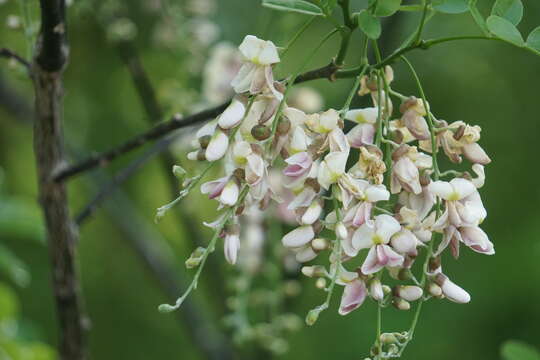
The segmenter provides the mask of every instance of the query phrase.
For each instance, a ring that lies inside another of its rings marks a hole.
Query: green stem
[[[413,43],[414,44],[418,44],[421,40],[422,33],[426,22],[426,18],[428,11],[429,6],[430,4],[430,0],[423,0],[423,11],[422,16],[415,39]]]
[[[311,26],[316,18],[317,17],[313,16],[303,24],[303,25],[291,39],[285,47],[281,53],[281,57],[284,58],[286,54],[303,33]]]

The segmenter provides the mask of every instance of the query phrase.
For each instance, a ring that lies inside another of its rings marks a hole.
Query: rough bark
[[[79,283],[76,271],[74,248],[78,235],[75,227],[70,218],[65,184],[53,182],[53,174],[65,162],[62,125],[63,117],[63,88],[62,75],[67,62],[68,52],[66,36],[65,11],[65,4],[63,0],[41,0],[41,29],[36,46],[36,53],[32,65],[32,78],[34,82],[35,98],[34,149],[37,167],[39,200],[44,214],[50,259],[52,270],[52,284],[56,305],[59,330],[59,358],[65,360],[85,360],[84,334],[85,329],[79,293]]]

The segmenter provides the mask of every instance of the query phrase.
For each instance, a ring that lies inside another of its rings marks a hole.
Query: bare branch
[[[6,48],[0,48],[0,57],[2,57],[15,60],[26,68],[29,73],[31,69],[31,64],[25,59],[24,58],[13,51]]]
[[[34,82],[36,115],[34,125],[34,148],[38,178],[38,193],[45,220],[50,259],[52,264],[52,284],[56,304],[60,338],[59,351],[59,358],[63,360],[82,360],[86,359],[84,338],[86,330],[80,295],[80,286],[75,266],[75,251],[74,247],[78,237],[77,230],[71,221],[65,184],[52,181],[55,170],[64,163],[63,132],[63,81],[62,76],[68,57],[65,17],[65,0],[41,0],[41,28],[36,47],[36,54],[32,68],[32,78]]]

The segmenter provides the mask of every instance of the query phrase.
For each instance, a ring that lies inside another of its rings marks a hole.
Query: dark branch
[[[60,340],[58,352],[60,360],[82,360],[86,358],[85,342],[86,322],[83,315],[80,286],[75,264],[75,247],[78,237],[78,233],[70,218],[66,185],[52,181],[55,170],[65,162],[63,130],[63,80],[62,76],[67,60],[68,53],[67,49],[65,15],[65,2],[61,0],[41,0],[41,30],[38,38],[35,57],[32,66],[32,79],[34,83],[35,97],[34,150],[36,161],[39,199],[44,214],[52,274],[52,285],[56,306]]]
[[[30,72],[31,66],[31,64],[25,59],[21,56],[11,50],[10,50],[6,48],[0,48],[0,57],[2,57],[15,60],[16,61],[20,64],[25,67],[28,72]]]

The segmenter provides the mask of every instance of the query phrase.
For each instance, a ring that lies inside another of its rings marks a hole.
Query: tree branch
[[[26,68],[26,69],[30,74],[31,68],[31,64],[25,59],[24,58],[13,51],[6,48],[0,48],[0,57],[3,57],[9,59],[13,59]]]
[[[41,28],[36,47],[36,52],[32,68],[32,78],[34,83],[36,115],[34,125],[34,148],[38,178],[38,193],[44,215],[49,249],[49,254],[52,265],[52,285],[56,302],[60,341],[59,348],[59,358],[63,360],[82,360],[86,358],[84,337],[85,329],[80,296],[79,281],[75,267],[74,245],[77,241],[78,235],[69,215],[67,193],[65,184],[52,181],[54,172],[64,163],[63,132],[62,126],[63,116],[63,81],[62,76],[68,57],[65,16],[65,0],[40,0],[41,14]]]

